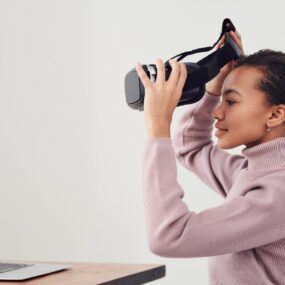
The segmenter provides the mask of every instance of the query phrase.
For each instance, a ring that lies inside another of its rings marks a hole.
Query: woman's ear
[[[269,120],[270,122],[272,127],[275,126],[281,125],[281,124],[285,123],[285,104],[280,104],[273,107],[271,118],[270,116]]]

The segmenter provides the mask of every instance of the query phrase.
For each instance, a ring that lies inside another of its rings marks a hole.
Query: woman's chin
[[[219,138],[217,142],[217,146],[221,149],[230,149],[234,147],[235,146],[232,146],[229,142],[228,143],[226,139],[220,138]]]

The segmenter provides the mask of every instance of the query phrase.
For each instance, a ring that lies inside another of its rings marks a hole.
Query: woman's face
[[[218,134],[218,146],[223,149],[233,148],[243,144],[250,147],[266,141],[268,135],[266,123],[269,117],[270,109],[266,104],[266,98],[263,92],[258,90],[255,85],[258,79],[261,79],[263,75],[257,68],[243,66],[233,70],[226,78],[223,84],[222,93],[222,100],[221,102],[212,113],[212,116],[217,119],[218,126],[228,130]]]

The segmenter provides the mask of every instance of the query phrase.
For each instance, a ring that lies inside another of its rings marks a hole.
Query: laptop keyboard
[[[2,273],[14,270],[19,269],[33,265],[31,264],[24,264],[8,263],[0,263],[0,273]]]

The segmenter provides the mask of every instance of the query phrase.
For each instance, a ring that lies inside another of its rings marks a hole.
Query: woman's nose
[[[220,103],[212,112],[212,114],[211,114],[213,118],[218,120],[222,120],[224,116],[224,113],[222,108],[222,104]]]

